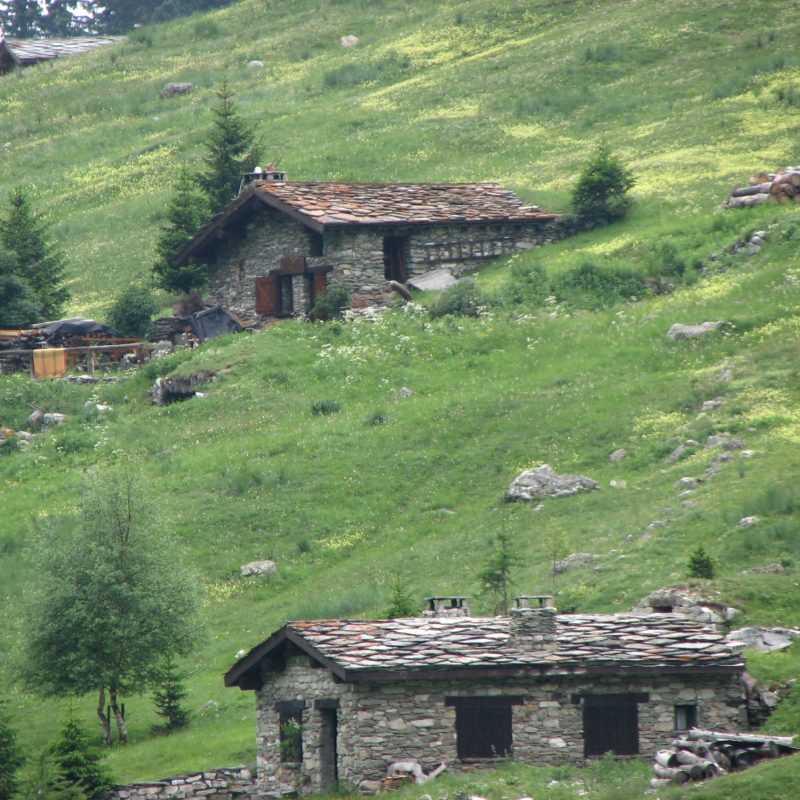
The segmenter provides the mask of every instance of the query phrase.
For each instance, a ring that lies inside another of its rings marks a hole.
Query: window
[[[313,230],[308,230],[309,242],[309,257],[323,257],[323,235]]]
[[[281,763],[302,763],[303,759],[302,740],[302,711],[281,711],[279,715],[280,734],[279,734]]]
[[[669,605],[661,605],[659,606],[653,606],[653,611],[656,613],[665,613],[669,614],[673,612],[673,606]]]
[[[399,282],[405,282],[407,277],[406,264],[406,240],[404,237],[388,236],[383,238],[383,248],[385,275],[385,280],[393,280]]]
[[[513,744],[512,721],[512,706],[522,704],[523,698],[516,696],[495,696],[491,697],[446,697],[446,705],[456,707],[456,726],[457,752],[459,760],[497,758],[504,757],[510,754]]]
[[[688,730],[697,726],[697,707],[694,705],[675,705],[674,726],[675,730]]]
[[[605,694],[572,696],[583,703],[583,725],[585,757],[601,756],[608,752],[612,752],[617,755],[637,755],[639,749],[638,702],[649,702],[649,695],[645,693],[630,693],[626,694]]]

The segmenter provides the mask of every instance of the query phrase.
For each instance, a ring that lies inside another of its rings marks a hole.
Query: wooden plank
[[[256,313],[263,315],[274,315],[280,313],[282,309],[279,278],[278,276],[270,275],[268,276],[255,278],[255,289]]]
[[[524,704],[524,696],[520,695],[496,695],[491,696],[445,696],[445,705],[458,708],[490,708]]]
[[[282,275],[294,275],[303,274],[306,270],[306,258],[303,256],[284,256],[279,262]]]

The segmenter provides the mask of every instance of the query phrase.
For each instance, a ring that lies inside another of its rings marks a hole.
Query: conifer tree
[[[254,127],[247,127],[239,115],[236,105],[233,100],[234,94],[225,80],[217,94],[219,105],[212,110],[214,120],[205,143],[208,154],[202,158],[206,168],[198,177],[198,183],[208,198],[211,213],[218,213],[236,197],[243,174],[254,170],[263,152],[262,140],[255,138]]]
[[[387,619],[392,619],[408,617],[413,617],[417,613],[418,605],[414,600],[409,591],[409,583],[398,576],[396,576],[391,586],[392,592],[389,605],[386,612]]]
[[[0,800],[10,800],[14,795],[18,786],[17,771],[25,762],[22,749],[18,742],[16,729],[11,724],[11,719],[5,708],[6,701],[0,701]]]
[[[521,565],[521,561],[510,536],[506,532],[502,532],[495,538],[493,550],[483,569],[479,573],[478,577],[483,593],[491,596],[497,614],[507,614],[510,603],[509,591],[514,582],[511,577],[513,571]]]
[[[156,731],[167,733],[186,727],[189,722],[189,715],[186,709],[181,705],[181,701],[186,698],[186,691],[182,681],[185,676],[179,670],[174,661],[170,657],[165,664],[157,686],[153,693],[154,703],[157,710],[157,714],[165,720],[165,724],[158,726]]]
[[[33,292],[28,284],[16,274],[18,264],[15,255],[0,248],[0,329],[15,329],[26,328],[41,319],[39,304]]]
[[[40,5],[36,0],[6,0],[0,3],[0,24],[3,28],[4,36],[8,38],[32,38],[42,32],[43,17]]]
[[[67,782],[63,777],[49,748],[45,747],[32,756],[20,783],[20,788],[15,800],[87,800],[84,794],[78,787]]]
[[[68,289],[64,286],[66,257],[52,242],[49,236],[48,225],[33,208],[23,188],[17,187],[8,194],[9,206],[6,218],[0,219],[0,242],[5,249],[13,252],[17,259],[16,275],[28,284],[38,300],[42,315],[48,319],[56,318],[70,297]]]
[[[714,576],[714,564],[710,555],[708,555],[702,545],[698,545],[697,549],[691,553],[687,564],[690,577],[712,579]]]
[[[167,215],[167,222],[162,228],[156,243],[156,261],[153,266],[153,271],[160,286],[168,291],[177,291],[188,293],[202,286],[206,279],[206,266],[202,264],[190,264],[180,267],[173,266],[170,259],[173,253],[189,240],[202,225],[208,216],[208,205],[204,198],[200,197],[184,163],[179,171],[174,195],[168,206]]]
[[[70,708],[67,718],[63,722],[59,737],[50,748],[58,769],[65,783],[78,789],[89,800],[98,800],[111,786],[109,771],[102,765],[103,753],[96,747],[91,744],[88,734]]]
[[[624,218],[630,210],[632,204],[627,192],[636,184],[633,175],[617,156],[613,155],[610,148],[603,139],[595,152],[583,167],[572,191],[572,203],[573,209],[589,227],[608,224]]]

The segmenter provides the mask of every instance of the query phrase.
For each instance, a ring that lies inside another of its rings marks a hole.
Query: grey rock
[[[162,90],[160,94],[161,98],[166,99],[179,95],[183,95],[192,92],[194,89],[194,85],[190,83],[167,83]]]
[[[703,449],[712,449],[717,447],[721,447],[728,441],[730,434],[726,433],[721,433],[715,434],[709,436]]]
[[[713,467],[723,463],[726,463],[732,460],[732,456],[729,452],[725,452],[717,455],[712,459],[710,463]]]
[[[620,546],[623,546],[632,542],[634,537],[630,534],[624,538],[620,543]]]
[[[269,560],[262,560],[248,563],[240,567],[240,575],[243,577],[275,574],[277,570],[276,562]]]
[[[673,437],[665,442],[666,445],[670,446],[674,446],[682,443],[683,439],[680,437],[675,436],[677,437]]]
[[[214,701],[208,701],[199,709],[199,713],[202,713],[204,711],[219,707],[219,703]]]
[[[45,413],[42,418],[41,423],[43,428],[51,428],[58,425],[63,424],[66,419],[66,415],[59,413]]]
[[[748,458],[752,457],[755,453],[755,451],[753,450],[744,450],[738,455],[742,458]]]
[[[597,555],[586,553],[573,553],[561,561],[557,561],[548,574],[550,576],[563,574],[576,568],[590,563],[597,559]]]
[[[712,400],[709,400],[702,403],[701,410],[704,411],[714,411],[719,409],[727,400],[723,397],[717,397]]]
[[[768,231],[760,230],[755,232],[751,238],[751,242],[754,237],[757,237],[762,240],[766,241],[770,239],[770,234]]]
[[[794,629],[776,628],[767,628],[756,626],[752,626],[730,632],[726,637],[727,642],[743,642],[747,649],[753,648],[758,652],[769,652],[789,647],[800,635],[800,631]],[[765,686],[764,691],[769,690]]]
[[[677,461],[690,449],[685,444],[681,444],[666,458],[664,463],[669,464],[675,463]]]
[[[83,410],[86,411],[92,410],[95,404],[91,401],[86,401],[83,406]]]
[[[33,427],[39,427],[42,423],[44,416],[44,412],[36,408],[28,418],[28,422],[29,421]]]
[[[652,538],[652,534],[648,531],[644,532],[639,538],[640,543],[641,542],[648,541]],[[593,570],[593,572],[595,571],[597,570]]]
[[[698,324],[690,325],[685,325],[677,323],[673,324],[667,333],[667,338],[674,341],[679,340],[699,337],[710,331],[716,330],[722,323],[722,321],[709,321]]]
[[[415,392],[404,386],[397,392],[396,392],[394,396],[396,399],[401,398],[408,398],[414,396]]]
[[[264,63],[258,60],[251,60],[247,65],[248,68],[262,68],[264,67]]]
[[[696,478],[692,477],[683,477],[674,483],[674,488],[684,490],[697,488],[700,485],[701,481]]]
[[[733,438],[726,441],[723,445],[724,449],[728,451],[745,448],[745,442],[740,439]]]
[[[775,708],[781,700],[780,696],[774,692],[768,691],[763,693],[762,692],[760,699],[763,704],[769,708]]]
[[[507,500],[538,500],[550,497],[569,497],[583,491],[599,490],[600,486],[597,482],[585,476],[558,475],[546,464],[539,467],[525,471],[514,479],[507,493]]]
[[[729,382],[733,380],[733,375],[731,369],[727,368],[721,368],[717,374],[717,380],[725,382]]]
[[[16,434],[17,439],[21,442],[32,442],[35,438],[36,435],[26,431],[17,431]]]
[[[10,142],[8,142],[3,145],[3,149],[11,149],[12,147],[12,143]]]
[[[346,48],[350,48],[359,45],[359,38],[353,35],[347,35],[341,37],[340,42],[342,47]]]
[[[682,503],[683,508],[688,511],[699,507],[699,503],[689,500],[687,500]]]
[[[617,449],[610,454],[608,460],[611,462],[619,462],[625,459],[629,454],[628,450],[622,449]]]
[[[761,247],[757,244],[751,242],[748,245],[748,250],[749,254],[754,255],[760,252]]]
[[[740,519],[740,520],[736,527],[739,528],[743,528],[750,527],[759,523],[759,518],[756,516],[748,516]]]
[[[662,520],[656,520],[649,524],[646,529],[647,531],[651,531],[659,529],[666,527],[667,522]]]
[[[694,494],[694,490],[689,489],[682,492],[678,495],[679,499],[691,496]]]
[[[785,568],[780,564],[777,563],[764,566],[751,568],[740,572],[739,575],[758,574],[785,574]]]

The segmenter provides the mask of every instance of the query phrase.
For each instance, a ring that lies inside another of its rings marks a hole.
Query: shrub
[[[187,727],[189,723],[189,712],[180,704],[187,694],[183,682],[185,676],[180,672],[172,659],[168,659],[165,663],[156,687],[153,693],[153,698],[157,714],[165,720],[164,724],[152,727],[155,733],[169,733]]]
[[[486,306],[489,301],[487,296],[478,286],[475,280],[471,278],[464,278],[441,292],[437,301],[430,311],[431,317],[436,318],[448,315],[464,317],[478,317],[479,309]]]
[[[364,420],[364,424],[369,427],[376,426],[389,423],[388,417],[383,409],[376,409]]]
[[[350,300],[350,294],[346,286],[342,284],[335,284],[325,289],[318,294],[316,300],[312,313],[319,318],[327,320],[337,319],[341,317],[343,310],[349,306]]]
[[[714,564],[711,556],[706,553],[702,545],[698,545],[697,549],[691,553],[687,566],[688,568],[690,577],[712,579],[714,576]]]
[[[671,242],[666,241],[656,248],[655,257],[653,261],[653,266],[656,274],[668,277],[673,277],[678,278],[683,276],[687,270],[686,263],[680,257],[677,247]]]
[[[140,285],[131,285],[118,294],[114,300],[106,315],[107,323],[125,337],[134,338],[141,338],[145,336],[150,326],[152,319],[159,310],[160,306],[149,289]]]
[[[410,584],[399,577],[396,577],[391,585],[392,592],[386,614],[387,619],[410,617],[416,616],[418,612],[418,604],[414,599],[410,592]]]
[[[313,415],[329,415],[338,412],[341,408],[340,404],[336,401],[328,399],[329,400],[316,401],[312,403],[311,410]]]
[[[595,152],[584,166],[572,191],[572,205],[575,213],[582,217],[588,227],[603,225],[623,219],[630,211],[631,201],[625,194],[635,185],[635,178],[618,157],[614,156],[606,142],[602,141]]]
[[[25,760],[21,746],[17,743],[17,730],[10,725],[10,718],[5,709],[5,701],[0,701],[0,800],[9,800],[14,795],[18,785],[17,778],[17,769],[23,765]]]
[[[65,783],[79,791],[89,800],[96,800],[105,794],[111,785],[110,773],[102,763],[104,755],[101,750],[90,743],[89,736],[79,720],[74,718],[71,710],[63,724],[58,738],[50,748],[58,769]]]
[[[281,726],[280,733],[281,738],[280,745],[280,749],[281,761],[285,763],[294,763],[302,761],[302,733],[303,729],[302,725],[292,718]]]
[[[551,294],[546,269],[540,264],[526,265],[514,263],[511,267],[509,280],[500,293],[502,302],[507,305],[526,305],[536,307],[544,305],[546,298]]]
[[[633,297],[642,297],[646,292],[646,286],[642,275],[627,267],[599,266],[588,261],[577,267],[567,270],[554,278],[551,283],[551,290],[557,301],[569,303],[576,306],[603,306],[622,301],[628,301]]]

